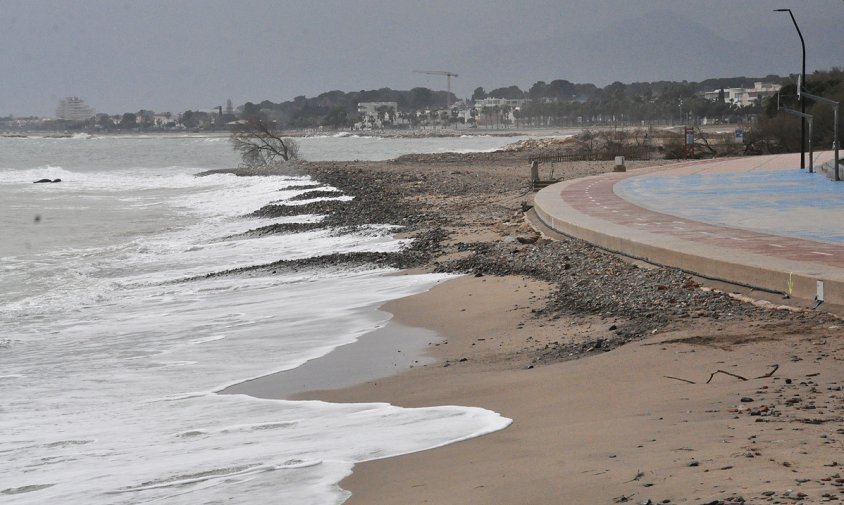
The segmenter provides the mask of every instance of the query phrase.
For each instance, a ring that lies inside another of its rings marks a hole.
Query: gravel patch
[[[527,177],[527,153],[494,153],[410,155],[386,162],[298,162],[294,169],[340,192],[310,191],[301,197],[352,195],[352,201],[327,200],[297,205],[271,204],[251,214],[255,216],[275,217],[311,214],[327,216],[319,223],[268,226],[247,232],[253,236],[330,228],[340,233],[373,224],[395,224],[404,236],[415,238],[411,245],[398,253],[368,253],[340,254],[276,263],[214,274],[239,274],[251,270],[272,271],[335,267],[422,268],[430,271],[490,275],[522,275],[545,281],[556,287],[542,308],[533,311],[536,318],[583,317],[600,316],[614,321],[608,337],[571,344],[555,343],[539,351],[538,361],[555,361],[590,352],[606,351],[625,343],[696,319],[727,320],[768,320],[773,319],[811,320],[819,323],[833,321],[832,316],[817,312],[795,312],[761,308],[716,290],[702,289],[697,279],[679,270],[659,267],[645,268],[576,239],[546,240],[525,223],[524,212],[531,208],[532,198]],[[560,180],[610,171],[612,166],[599,162],[581,162],[556,166],[555,171]],[[631,162],[628,170],[653,164]]]

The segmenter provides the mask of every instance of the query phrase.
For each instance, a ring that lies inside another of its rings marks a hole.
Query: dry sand
[[[700,320],[682,328],[583,359],[531,367],[532,351],[551,340],[580,338],[608,331],[607,322],[596,320],[541,319],[531,316],[549,286],[520,277],[462,277],[425,293],[385,305],[402,324],[437,329],[448,341],[430,350],[437,363],[347,389],[309,393],[298,397],[341,402],[385,401],[407,407],[451,404],[477,406],[497,411],[515,420],[509,428],[494,434],[433,450],[358,465],[341,486],[353,492],[348,504],[586,504],[623,502],[704,503],[741,498],[753,503],[810,503],[844,498],[839,463],[844,465],[844,392],[844,341],[838,328],[788,322],[729,324]],[[720,373],[706,381],[718,369],[749,378],[745,381]],[[780,366],[770,377],[754,379],[770,372],[775,364]]]
[[[412,232],[442,226],[450,235],[422,270],[447,267],[451,260],[469,257],[468,271],[500,273],[504,276],[467,276],[441,284],[430,292],[386,304],[400,324],[434,330],[446,340],[426,347],[434,361],[406,372],[343,389],[308,392],[293,398],[348,402],[385,402],[408,407],[454,404],[492,409],[514,420],[511,426],[499,432],[436,449],[358,465],[341,486],[353,492],[348,504],[472,504],[725,503],[812,503],[844,499],[840,462],[844,465],[844,342],[838,320],[828,317],[781,316],[711,296],[697,296],[700,282],[643,265],[634,270],[616,258],[573,241],[522,243],[517,239],[533,235],[522,214],[528,202],[526,153],[412,156],[394,162],[325,164],[314,175],[355,194],[357,205],[339,215],[409,226]],[[555,177],[572,178],[612,170],[606,162],[558,164]],[[314,361],[303,384],[320,375],[322,359]],[[594,347],[600,341],[621,345],[608,353]],[[401,326],[389,325],[385,329],[401,341]],[[264,395],[275,395],[271,376]],[[335,363],[325,368],[344,370],[348,363]],[[628,170],[655,163],[631,162]],[[531,279],[511,274],[515,272],[534,273]],[[400,203],[410,210],[394,213]],[[810,301],[793,301],[806,308]]]

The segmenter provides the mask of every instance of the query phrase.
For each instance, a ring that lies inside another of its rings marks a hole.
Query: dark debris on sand
[[[291,233],[322,228],[341,233],[374,224],[397,225],[400,233],[415,239],[410,246],[397,253],[350,253],[276,263],[214,274],[242,273],[249,270],[274,271],[345,266],[362,267],[425,268],[432,271],[492,275],[523,275],[551,283],[556,289],[535,317],[555,318],[564,315],[600,316],[618,321],[611,337],[577,344],[554,344],[540,352],[539,361],[553,361],[590,351],[605,351],[691,318],[726,320],[745,318],[824,319],[826,314],[762,309],[718,291],[701,289],[696,279],[679,270],[661,267],[642,267],[576,239],[544,240],[531,230],[525,239],[523,211],[531,207],[525,201],[527,179],[511,175],[512,170],[502,169],[524,161],[504,152],[498,170],[485,173],[476,168],[486,163],[495,168],[495,153],[474,155],[411,155],[387,162],[343,162],[296,163],[297,173],[306,173],[322,185],[328,185],[340,191],[307,191],[302,197],[351,195],[353,200],[325,200],[300,204],[272,204],[253,212],[253,216],[276,217],[315,214],[327,216],[322,222],[292,225],[279,224],[252,230],[248,234]],[[454,238],[468,228],[478,231],[495,230],[500,239],[462,242]]]

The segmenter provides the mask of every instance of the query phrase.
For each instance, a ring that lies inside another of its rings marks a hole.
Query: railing
[[[611,150],[598,150],[590,152],[581,150],[577,151],[568,151],[538,154],[528,158],[528,162],[547,163],[571,162],[582,161],[607,161],[612,160],[617,156],[623,156],[627,159],[632,160],[651,160],[651,149],[647,146],[631,146],[630,148]]]

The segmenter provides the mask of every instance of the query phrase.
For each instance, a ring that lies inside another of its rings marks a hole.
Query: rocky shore
[[[413,155],[386,162],[302,162],[277,168],[279,174],[308,174],[317,182],[304,187],[296,205],[272,204],[255,211],[254,216],[326,215],[319,223],[270,225],[246,233],[256,236],[324,228],[339,234],[374,224],[395,225],[401,237],[415,239],[402,252],[338,254],[257,266],[212,275],[263,275],[284,270],[392,267],[405,270],[469,274],[423,294],[387,305],[401,323],[435,329],[448,339],[430,348],[438,363],[345,390],[314,392],[301,398],[353,402],[384,401],[408,407],[449,404],[481,406],[515,419],[506,431],[431,451],[360,465],[342,486],[353,491],[349,504],[430,503],[641,503],[645,504],[818,503],[844,499],[840,469],[841,423],[844,416],[840,362],[844,357],[838,316],[808,309],[805,300],[786,308],[779,297],[767,295],[772,304],[753,300],[766,294],[711,283],[680,271],[621,258],[576,239],[541,234],[528,223],[532,202],[525,151],[496,153]],[[556,178],[567,179],[612,171],[611,162],[573,162],[552,167]],[[630,171],[655,162],[628,162]]]
[[[613,330],[608,334],[573,344],[551,343],[534,357],[537,363],[575,357],[587,352],[603,352],[658,331],[677,326],[693,318],[724,321],[784,319],[824,323],[833,320],[823,312],[770,310],[733,297],[720,290],[702,289],[702,281],[678,270],[635,263],[572,238],[560,237],[556,240],[544,238],[525,221],[525,214],[533,207],[525,152],[504,151],[492,153],[409,155],[385,162],[298,162],[277,167],[278,173],[307,174],[320,183],[301,187],[306,191],[295,198],[305,204],[271,204],[255,211],[252,216],[275,217],[316,214],[327,216],[318,223],[278,224],[252,230],[246,234],[256,236],[272,233],[289,233],[328,228],[338,233],[373,224],[398,225],[401,236],[415,238],[411,245],[397,253],[352,253],[282,262],[214,274],[230,274],[259,269],[272,271],[320,267],[367,266],[495,276],[521,275],[548,283],[554,289],[533,316],[553,320],[561,315],[603,318]],[[555,176],[562,180],[610,171],[610,162],[570,162],[554,166]],[[631,169],[660,162],[627,162]],[[329,199],[342,195],[354,196],[351,200]]]

